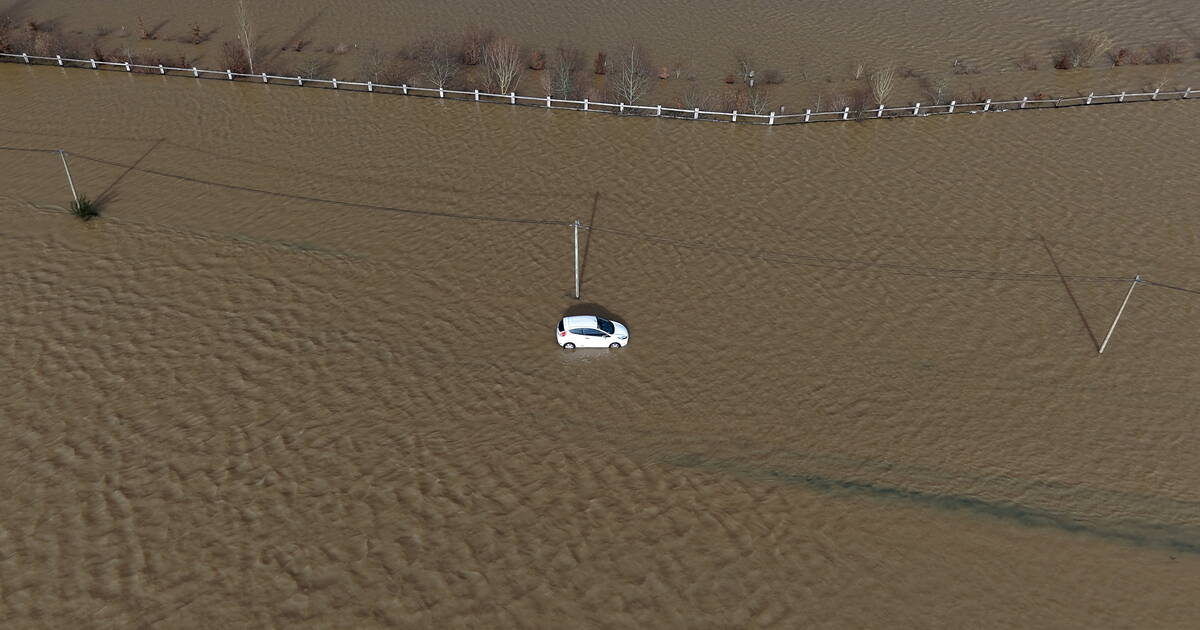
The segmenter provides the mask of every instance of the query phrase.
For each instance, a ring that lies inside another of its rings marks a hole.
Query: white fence
[[[1188,88],[1182,91],[1124,92],[1113,94],[1038,99],[1026,97],[1020,100],[988,100],[963,104],[953,100],[946,104],[916,104],[899,107],[874,106],[861,109],[844,108],[836,111],[783,114],[772,111],[765,114],[705,111],[698,108],[689,109],[576,100],[503,94],[401,85],[397,86],[370,82],[358,82],[272,75],[235,73],[230,70],[215,70],[117,62],[28,55],[27,53],[0,53],[0,58],[18,62],[129,72],[135,71],[163,75],[225,80],[247,80],[255,82],[417,96],[615,114],[768,125],[824,122],[1001,111],[1152,101],[1189,98],[1192,90]]]

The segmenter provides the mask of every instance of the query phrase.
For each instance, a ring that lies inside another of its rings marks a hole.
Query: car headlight
[[[617,338],[621,340],[625,340],[629,337],[627,336],[618,336]]]

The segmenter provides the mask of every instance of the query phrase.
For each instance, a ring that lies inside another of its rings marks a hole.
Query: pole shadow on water
[[[115,200],[115,188],[129,173],[137,169],[149,154],[159,147],[165,140],[165,138],[159,138],[131,165],[124,170],[115,180],[111,182],[107,188],[97,196],[96,203],[99,205],[105,205]]]
[[[582,286],[585,282],[587,262],[589,258],[590,244],[593,233],[591,226],[595,225],[600,192],[596,191],[594,195],[591,216],[586,224],[589,228],[585,230],[583,249],[580,262],[580,274],[581,296],[582,294]]]
[[[1067,295],[1074,307],[1080,318],[1084,328],[1088,335],[1093,345],[1095,350],[1099,351],[1101,346],[1098,340],[1087,321],[1080,305],[1073,293],[1048,243],[1043,235],[1039,234],[1038,236],[1060,279],[1066,291]]]

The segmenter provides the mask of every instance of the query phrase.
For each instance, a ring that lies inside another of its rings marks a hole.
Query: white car
[[[560,320],[557,330],[557,341],[560,346],[565,349],[592,347],[600,347],[619,348],[627,345],[629,336],[627,328],[621,323],[590,315],[564,317]]]

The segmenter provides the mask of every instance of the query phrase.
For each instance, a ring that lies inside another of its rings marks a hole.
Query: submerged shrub
[[[222,45],[221,52],[221,61],[222,67],[236,73],[248,73],[249,69],[249,61],[244,48],[239,42],[233,41],[227,41]]]
[[[1091,66],[1111,49],[1114,43],[1111,37],[1102,32],[1096,31],[1083,36],[1070,38],[1063,41],[1061,50],[1054,57],[1054,68],[1064,70]]]
[[[537,71],[544,69],[546,62],[545,52],[539,50],[535,50],[530,53],[529,65],[529,69]]]
[[[100,216],[99,206],[85,195],[80,195],[78,199],[71,202],[71,213],[82,220],[87,221]]]
[[[1147,52],[1149,63],[1158,64],[1168,64],[1181,63],[1183,57],[1182,46],[1177,43],[1160,43],[1149,48]]]

